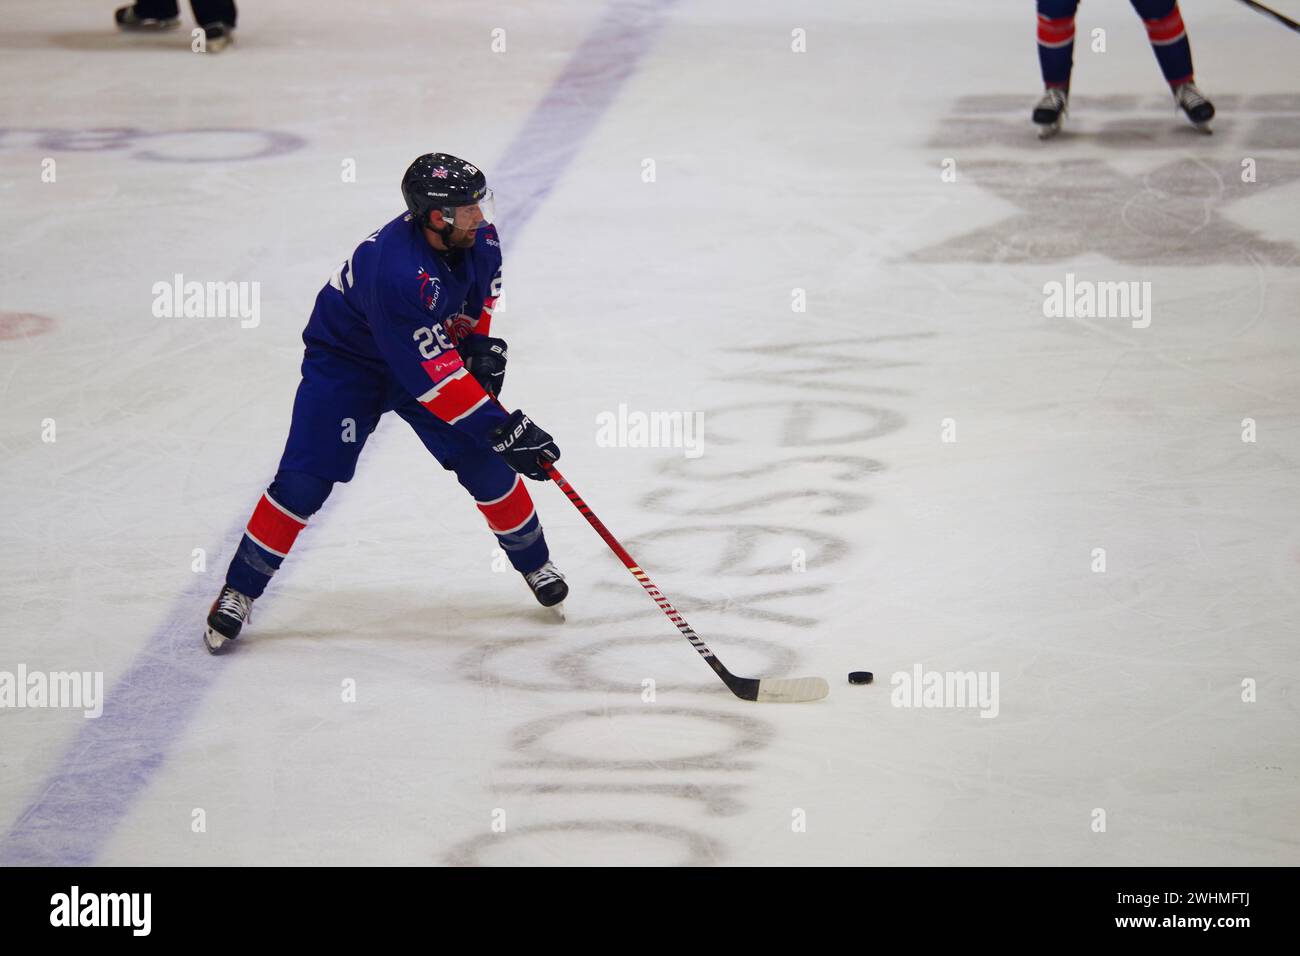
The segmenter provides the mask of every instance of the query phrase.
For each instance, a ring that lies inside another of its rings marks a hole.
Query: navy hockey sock
[[[1072,70],[1075,27],[1075,15],[1079,0],[1037,0],[1038,23],[1037,28],[1038,52],[1043,80],[1046,87],[1060,87],[1068,90]]]
[[[1176,0],[1132,0],[1132,5],[1144,22],[1152,47],[1166,81],[1173,87],[1193,80],[1193,68],[1189,42]]]

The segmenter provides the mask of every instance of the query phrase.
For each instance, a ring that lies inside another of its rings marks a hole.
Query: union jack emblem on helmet
[[[430,171],[430,175],[435,178],[446,179],[450,172],[444,167],[438,167]]]

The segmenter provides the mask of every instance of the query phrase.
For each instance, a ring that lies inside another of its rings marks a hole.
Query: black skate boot
[[[563,576],[549,560],[538,569],[522,575],[540,604],[553,610],[563,620],[565,616],[562,603],[567,596],[569,590]]]
[[[1187,82],[1175,87],[1173,93],[1177,105],[1197,128],[1206,133],[1212,132],[1208,124],[1215,114],[1215,109],[1212,103],[1205,98],[1193,83]]]
[[[205,37],[205,51],[209,53],[219,52],[233,42],[233,26],[220,22],[211,22],[203,26]]]
[[[172,29],[179,24],[179,16],[174,16],[161,18],[142,15],[137,12],[137,4],[117,8],[114,15],[116,26],[125,31],[160,31]]]
[[[1039,139],[1044,139],[1054,135],[1060,130],[1063,117],[1067,110],[1068,91],[1060,87],[1048,87],[1034,109],[1032,115],[1032,120],[1039,128]]]
[[[250,618],[253,600],[225,584],[214,602],[207,619],[207,626],[204,637],[205,645],[210,653],[215,654],[219,653],[227,643],[237,638],[244,623]]]

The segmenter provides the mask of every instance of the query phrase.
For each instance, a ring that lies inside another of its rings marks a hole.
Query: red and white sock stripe
[[[245,533],[256,545],[283,559],[292,547],[297,536],[306,525],[308,520],[290,512],[264,492],[252,515]]]
[[[1149,38],[1151,43],[1156,46],[1173,44],[1185,38],[1186,34],[1180,11],[1176,3],[1171,12],[1164,17],[1144,21]]]
[[[514,484],[507,493],[493,500],[476,502],[478,507],[485,517],[492,531],[497,534],[508,534],[518,530],[534,517],[535,511],[533,503],[521,477],[516,475]]]
[[[1075,34],[1075,20],[1073,16],[1053,19],[1040,14],[1038,18],[1037,37],[1039,45],[1048,48],[1061,48],[1073,43]]]

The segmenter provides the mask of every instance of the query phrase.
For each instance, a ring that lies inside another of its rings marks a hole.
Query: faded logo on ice
[[[1009,264],[1060,261],[1094,253],[1123,263],[1183,267],[1208,264],[1299,266],[1300,249],[1284,234],[1267,235],[1227,216],[1231,205],[1298,182],[1300,166],[1294,151],[1300,147],[1300,95],[1260,94],[1244,97],[1216,96],[1221,113],[1236,120],[1208,141],[1169,112],[1167,98],[1122,96],[1072,97],[1071,103],[1096,131],[1069,130],[1045,149],[1033,132],[1024,96],[983,95],[960,97],[929,143],[948,152],[963,151],[962,175],[981,189],[1016,206],[1017,211],[999,221],[961,230],[962,220],[953,220],[955,234],[906,255],[908,261],[925,263],[992,262]],[[1126,160],[1123,165],[1079,152],[1082,146],[1099,146]],[[1270,154],[1257,164],[1258,175],[1243,176],[1242,157]],[[1133,163],[1134,154],[1151,153],[1149,164]],[[1195,141],[1197,156],[1179,156]]]

